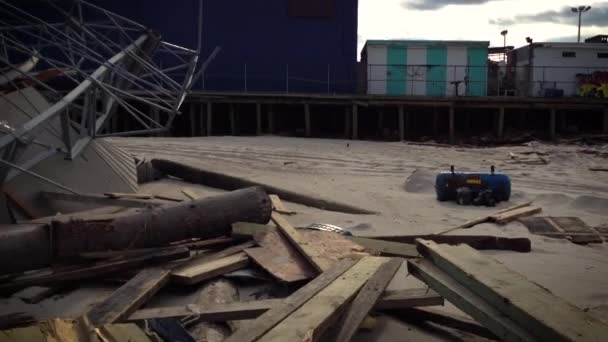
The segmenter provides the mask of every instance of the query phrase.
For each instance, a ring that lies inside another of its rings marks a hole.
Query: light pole
[[[503,58],[506,64],[507,59],[506,56],[506,39],[508,32],[508,30],[504,30],[500,32],[503,37]]]
[[[572,12],[577,13],[578,13],[578,37],[577,42],[580,43],[581,29],[581,25],[582,13],[589,11],[591,8],[591,6],[580,6],[578,7],[572,7],[571,10]]]

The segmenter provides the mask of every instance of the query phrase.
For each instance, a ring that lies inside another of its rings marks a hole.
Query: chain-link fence
[[[263,63],[216,63],[205,72],[193,89],[212,91],[302,93],[331,94],[365,94],[407,96],[521,96],[544,97],[591,97],[608,98],[608,65],[604,67],[526,66],[508,66],[493,64],[480,66],[464,65],[444,65],[414,64],[400,65],[376,64],[363,66],[336,64],[285,64]]]

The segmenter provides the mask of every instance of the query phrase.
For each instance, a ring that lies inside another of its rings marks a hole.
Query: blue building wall
[[[290,0],[266,0],[262,1],[240,0],[204,0],[203,22],[202,59],[206,58],[216,46],[222,47],[222,51],[210,66],[206,74],[204,86],[207,91],[244,91],[246,86],[249,92],[262,91],[285,92],[289,86],[289,92],[316,93],[328,93],[328,75],[330,93],[345,93],[354,92],[356,83],[357,29],[358,0],[323,0],[336,2],[332,17],[300,17],[290,16],[288,4]],[[147,0],[98,0],[94,3],[139,22],[160,32],[166,41],[194,49],[197,45],[198,0],[155,1]],[[198,82],[194,89],[202,89],[204,83]]]

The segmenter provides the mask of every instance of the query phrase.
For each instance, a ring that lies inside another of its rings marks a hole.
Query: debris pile
[[[268,195],[263,187],[256,186],[203,197],[187,189],[181,189],[182,198],[167,195],[107,193],[81,195],[101,205],[125,207],[113,213],[79,212],[43,218],[1,230],[0,293],[31,303],[38,303],[81,284],[107,282],[121,285],[113,292],[102,296],[91,306],[76,316],[34,317],[23,314],[0,315],[0,325],[9,341],[37,340],[42,341],[159,341],[223,341],[293,341],[348,341],[361,329],[374,329],[377,315],[388,315],[414,325],[431,322],[483,338],[513,340],[592,340],[608,334],[607,326],[475,249],[496,249],[517,252],[530,252],[530,239],[444,234],[367,237],[353,236],[339,227],[321,223],[296,229],[286,217],[298,214],[287,207],[277,195]],[[525,203],[454,228],[465,229],[483,222],[503,223],[537,213],[540,209]],[[407,271],[427,285],[395,291],[386,289],[401,267],[407,265]],[[427,307],[443,305],[445,299],[477,321],[461,318]],[[181,299],[160,305],[155,300],[168,293]],[[57,200],[79,200],[78,194],[69,197],[51,196]],[[41,253],[27,256],[33,246],[39,246]]]

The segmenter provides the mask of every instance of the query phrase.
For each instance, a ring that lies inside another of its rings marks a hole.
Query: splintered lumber
[[[411,243],[403,243],[388,241],[372,238],[349,236],[348,239],[364,247],[372,253],[387,256],[409,258],[413,258],[419,256],[418,252],[415,245]]]
[[[287,298],[281,301],[281,303],[272,307],[245,328],[237,330],[234,334],[227,339],[226,342],[242,342],[255,341],[287,317],[297,310],[314,296],[318,294],[355,265],[356,261],[346,259],[337,263],[329,270],[324,272],[300,289]]]
[[[296,214],[296,212],[288,210],[284,205],[278,195],[271,194],[269,196],[272,202],[274,211],[275,211],[281,214],[288,215],[292,215]]]
[[[23,276],[11,279],[11,282],[0,283],[0,292],[9,292],[29,286],[37,286],[58,284],[71,281],[98,277],[121,271],[132,269],[155,262],[164,262],[188,257],[190,253],[187,248],[180,247],[176,247],[171,249],[142,256],[119,260],[102,262],[77,268],[69,268],[65,270],[58,270],[50,274],[36,274]]]
[[[520,208],[506,212],[497,214],[490,216],[490,221],[503,225],[522,217],[529,216],[536,214],[542,211],[542,208],[538,207],[524,207]]]
[[[172,242],[195,238],[212,238],[229,234],[231,224],[240,221],[246,221],[260,223],[265,223],[269,221],[272,208],[270,200],[262,188],[257,187],[240,190],[216,196],[185,202],[172,206],[155,208],[129,216],[121,217],[109,222],[84,221],[60,222],[53,222],[53,239],[56,255],[61,257],[75,255],[85,252],[89,252],[157,247],[166,245]]]
[[[40,194],[41,198],[49,200],[67,201],[76,202],[96,204],[102,206],[118,206],[135,208],[162,205],[167,203],[165,201],[153,200],[145,200],[137,198],[115,197],[111,197],[95,194],[88,194],[80,193],[76,194],[59,192],[45,191],[41,191]]]
[[[422,259],[420,260],[407,260],[408,272],[429,285],[447,300],[487,328],[501,340],[508,341],[541,341],[520,327],[510,319],[484,300],[472,290],[456,281],[447,274],[427,260]]]
[[[477,322],[466,317],[460,317],[452,315],[446,315],[446,313],[429,308],[421,309],[423,308],[411,307],[413,308],[383,311],[394,317],[409,323],[410,322],[418,322],[422,323],[431,322],[443,326],[455,329],[468,333],[474,334],[492,340],[498,340],[495,334],[494,334]]]
[[[508,250],[522,252],[531,252],[531,241],[527,238],[508,238],[492,236],[462,235],[439,235],[434,234],[430,235],[414,235],[392,236],[375,236],[367,238],[369,239],[388,241],[411,245],[415,250],[415,240],[420,239],[434,241],[438,243],[454,245],[459,244],[466,244],[478,250]],[[365,244],[362,241],[354,240],[363,245]],[[417,250],[412,254],[418,255]]]
[[[562,341],[599,341],[608,336],[608,326],[573,305],[554,295],[549,290],[530,281],[523,276],[509,269],[503,264],[464,245],[455,246],[439,245],[430,241],[418,240],[418,249],[423,255],[452,278],[473,291],[485,301],[539,340]]]
[[[151,162],[155,169],[165,174],[180,178],[190,183],[199,184],[226,190],[235,190],[249,187],[258,186],[262,187],[269,193],[275,194],[284,200],[326,210],[346,213],[351,214],[377,214],[376,212],[356,207],[349,204],[337,202],[310,196],[284,189],[279,188],[274,186],[211,171],[193,167],[172,161],[159,159],[153,159]]]
[[[110,192],[108,193],[104,193],[103,195],[107,197],[114,198],[125,198],[144,199],[152,199],[155,197],[153,196],[148,194],[134,193],[124,193]]]
[[[185,242],[181,241],[173,243],[173,245],[186,247],[190,249],[214,249],[233,244],[242,240],[237,239],[230,237],[217,237],[219,238],[208,239],[197,241],[191,241]]]
[[[183,284],[195,284],[221,275],[227,273],[246,267],[249,263],[249,258],[244,252],[212,261],[203,261],[199,264],[191,265],[187,267],[181,267],[171,273],[171,277],[175,282]]]
[[[392,279],[402,263],[402,259],[394,258],[381,265],[373,275],[368,280],[349,306],[345,315],[341,320],[340,329],[335,340],[338,342],[348,342],[355,334],[369,312],[374,306]]]
[[[281,306],[287,300],[291,300],[289,296],[287,299],[275,299],[246,302],[230,303],[204,306],[200,305],[171,306],[167,307],[141,309],[132,314],[127,320],[133,321],[157,318],[164,318],[183,317],[195,315],[202,321],[208,321],[217,322],[239,320],[248,320],[257,318],[269,310]],[[412,289],[389,291],[385,291],[374,307],[375,310],[406,309],[404,308],[443,305],[444,303],[443,297],[439,296],[435,291],[424,288],[417,289]]]
[[[318,339],[328,327],[329,323],[340,315],[345,307],[367,281],[378,269],[381,265],[387,262],[387,258],[375,257],[365,257],[325,288],[260,338],[260,341],[291,341],[308,340],[313,341]]]
[[[328,269],[329,265],[326,261],[314,256],[316,254],[311,250],[312,248],[309,242],[302,238],[301,234],[285,219],[279,214],[274,211],[271,215],[272,221],[276,224],[279,231],[283,234],[311,265],[317,272],[322,272]]]
[[[116,322],[125,318],[147,302],[169,279],[170,270],[159,268],[152,268],[143,270],[104,300],[96,305],[86,314],[85,319],[92,327],[98,327],[107,324]]]
[[[505,213],[514,210],[530,206],[533,203],[530,201],[513,206],[497,212],[488,216],[481,217],[464,223],[460,225],[454,227],[435,234],[439,235],[444,234],[460,229],[464,229],[473,227],[476,225],[490,221],[491,217],[497,215]]]
[[[200,197],[197,194],[192,191],[188,189],[182,189],[181,192],[189,198],[189,199],[194,200]]]
[[[204,263],[209,262],[227,257],[241,252],[256,245],[256,241],[248,241],[241,244],[229,247],[213,254],[205,255],[198,256],[181,264],[172,271],[177,272],[185,271],[193,267],[198,267]]]
[[[102,326],[95,330],[95,333],[100,337],[101,341],[108,342],[121,342],[125,341],[134,342],[150,342],[151,340],[142,329],[135,324],[131,323],[125,324],[110,324]]]

